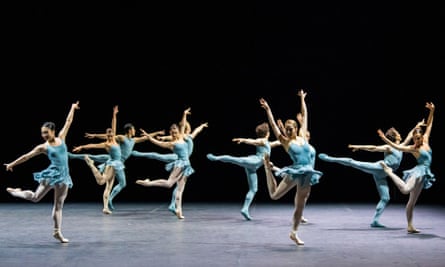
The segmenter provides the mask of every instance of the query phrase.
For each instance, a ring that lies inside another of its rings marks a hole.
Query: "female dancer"
[[[115,116],[113,116],[111,128],[106,129],[106,134],[107,138],[104,142],[93,144],[89,144],[78,146],[73,149],[73,152],[79,152],[84,149],[105,149],[109,155],[109,159],[105,163],[103,171],[99,170],[94,164],[94,161],[90,158],[88,154],[84,154],[84,158],[87,164],[90,168],[96,180],[97,184],[101,185],[105,184],[105,189],[103,195],[103,214],[111,214],[112,212],[109,208],[109,199],[110,193],[116,176],[120,178],[117,179],[125,180],[124,164],[121,160],[121,150],[119,144],[117,143],[115,134],[116,132],[116,121]],[[113,110],[113,113],[115,114],[119,111],[116,105]]]
[[[171,125],[170,130],[171,140],[162,141],[157,139],[151,135],[147,135],[148,139],[154,144],[172,151],[176,154],[178,158],[172,162],[168,163],[166,166],[166,170],[171,172],[168,179],[160,179],[152,180],[148,179],[142,180],[137,180],[136,183],[147,187],[156,186],[170,188],[177,183],[178,187],[175,197],[176,205],[175,213],[178,219],[184,219],[182,211],[182,196],[185,184],[185,180],[194,172],[189,159],[190,154],[184,131],[186,119],[188,112],[184,112],[183,118],[181,123],[182,127],[180,127],[176,124]]]
[[[207,122],[201,124],[192,131],[191,130],[190,122],[186,121],[184,126],[185,140],[187,142],[189,153],[189,159],[193,153],[194,145],[194,139],[203,129],[209,127]],[[145,152],[133,151],[132,156],[158,160],[164,162],[168,163],[178,159],[177,154],[173,153],[165,153],[149,152]],[[178,188],[178,183],[177,183],[172,193],[172,197],[168,209],[170,211],[176,215],[176,195]],[[172,139],[171,135],[162,136],[156,135],[156,138],[161,141],[173,140]],[[184,111],[187,115],[191,115],[190,108],[189,108]],[[141,128],[143,135],[147,136],[148,134]],[[184,187],[186,183],[188,178],[188,177],[184,178]],[[182,120],[179,124],[180,129],[182,126]]]
[[[190,124],[186,121],[185,130],[185,134],[186,136],[185,141],[187,142],[188,146],[189,154],[189,158],[190,158],[193,152],[194,146],[194,140],[195,138],[203,129],[208,127],[208,123],[206,122],[201,124],[197,127],[190,134],[191,128]],[[175,188],[172,193],[172,197],[169,205],[168,208],[172,213],[176,214],[176,195],[178,188],[178,184],[176,184]],[[184,182],[184,188],[188,178],[188,177],[185,177]]]
[[[417,164],[414,168],[403,171],[403,179],[396,175],[388,165],[384,162],[380,163],[386,173],[393,181],[400,191],[404,194],[409,194],[409,199],[406,206],[407,229],[408,233],[419,233],[420,231],[415,228],[413,224],[413,211],[419,196],[423,188],[427,189],[430,188],[435,180],[434,175],[431,171],[430,168],[432,161],[432,150],[429,144],[429,139],[431,132],[435,107],[432,102],[426,102],[426,108],[429,109],[429,114],[426,125],[425,133],[420,126],[415,129],[412,137],[414,142],[412,145],[401,145],[393,142],[386,137],[379,128],[378,133],[384,142],[401,151],[412,154],[417,159]]]
[[[256,146],[256,154],[242,157],[238,157],[229,155],[223,155],[217,156],[211,153],[207,154],[207,158],[212,161],[219,161],[236,165],[243,167],[247,177],[249,189],[245,197],[244,203],[240,212],[247,221],[252,219],[249,212],[249,208],[258,189],[258,181],[257,170],[264,165],[263,164],[264,155],[266,154],[270,156],[272,146],[279,146],[280,142],[269,142],[270,131],[269,128],[269,124],[265,122],[256,126],[255,130],[257,137],[256,139],[248,138],[233,138],[232,141],[238,144],[244,143],[244,144]]]
[[[52,188],[54,191],[54,202],[52,212],[52,216],[54,223],[54,228],[53,237],[63,243],[67,243],[70,241],[62,235],[61,226],[62,228],[62,209],[69,190],[73,185],[69,170],[68,159],[68,152],[65,140],[74,117],[75,110],[79,108],[79,101],[72,104],[64,125],[57,135],[55,133],[55,123],[51,122],[45,122],[41,128],[41,135],[45,142],[35,147],[29,152],[19,157],[15,160],[9,163],[5,164],[6,170],[12,172],[14,167],[40,154],[46,154],[50,161],[50,165],[43,171],[33,173],[34,180],[40,183],[34,192],[30,190],[23,190],[20,188],[6,188],[7,192],[16,197],[22,198],[34,202],[39,202]]]
[[[296,187],[296,193],[294,202],[295,206],[293,217],[292,229],[290,233],[290,238],[298,245],[304,245],[304,242],[298,237],[297,232],[302,216],[306,201],[312,186],[318,182],[323,173],[313,169],[310,157],[310,148],[306,140],[306,136],[308,117],[305,99],[306,94],[302,89],[297,93],[300,97],[304,117],[300,136],[296,120],[290,119],[286,120],[284,127],[285,133],[281,132],[279,127],[266,100],[261,97],[260,104],[266,111],[269,122],[276,137],[290,157],[293,162],[291,166],[284,167],[275,171],[275,175],[283,177],[278,185],[272,171],[274,167],[267,154],[265,155],[264,164],[267,179],[267,183],[270,197],[274,200],[280,199],[292,188]]]

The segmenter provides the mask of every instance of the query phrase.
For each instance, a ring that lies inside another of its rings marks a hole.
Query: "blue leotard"
[[[46,145],[48,158],[50,161],[50,165],[46,169],[39,172],[33,172],[34,180],[40,183],[46,183],[51,186],[59,184],[66,184],[70,189],[73,185],[73,183],[70,174],[68,162],[68,152],[67,147],[63,139],[61,144],[57,146]]]
[[[407,170],[403,171],[403,179],[406,181],[413,178],[416,179],[422,179],[423,181],[423,188],[426,189],[430,188],[435,180],[435,175],[431,172],[430,168],[432,161],[432,150],[427,151],[422,149],[420,150],[419,151],[420,155],[417,159],[417,164],[414,168]]]
[[[315,161],[311,157],[311,147],[306,140],[302,145],[298,145],[297,143],[293,142],[291,143],[287,152],[293,162],[292,166],[287,166],[282,168],[275,172],[275,176],[281,176],[283,177],[288,176],[292,179],[298,179],[301,186],[306,186],[313,185],[318,183],[320,178],[323,174],[321,171],[315,170],[312,165]]]
[[[165,168],[168,172],[174,170],[172,169],[178,167],[182,168],[182,174],[187,177],[194,173],[194,169],[193,169],[189,160],[190,153],[189,150],[189,145],[187,141],[183,141],[185,142],[181,142],[175,143],[175,144],[173,148],[173,153],[175,153],[178,157],[178,159],[166,164]]]

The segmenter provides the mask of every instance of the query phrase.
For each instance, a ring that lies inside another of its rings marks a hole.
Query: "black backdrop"
[[[352,152],[347,148],[348,144],[382,144],[375,130],[395,126],[404,135],[420,120],[427,117],[426,101],[434,102],[437,108],[431,140],[434,153],[432,169],[437,179],[433,187],[423,192],[420,201],[424,203],[444,203],[445,186],[442,180],[443,118],[443,62],[441,18],[442,13],[438,2],[415,6],[364,4],[355,2],[267,3],[231,4],[220,1],[210,3],[157,4],[143,5],[136,2],[112,3],[106,8],[92,10],[88,8],[61,11],[42,7],[36,7],[8,14],[4,42],[4,79],[1,110],[3,115],[1,162],[10,162],[41,142],[40,127],[43,122],[51,120],[61,127],[72,102],[79,100],[81,109],[77,111],[67,139],[69,148],[92,141],[83,137],[85,132],[101,132],[110,125],[113,105],[119,105],[118,129],[121,134],[124,123],[129,122],[148,131],[166,129],[179,120],[185,108],[192,107],[190,121],[193,127],[207,121],[210,125],[195,139],[195,150],[191,159],[195,172],[190,178],[184,193],[184,201],[211,202],[242,201],[247,190],[247,182],[243,169],[233,165],[208,161],[205,156],[209,152],[217,154],[248,155],[254,152],[254,147],[232,143],[232,137],[254,137],[254,127],[267,119],[258,101],[261,96],[267,99],[276,117],[284,119],[293,117],[300,109],[296,91],[301,88],[308,92],[309,125],[313,144],[318,152],[370,161],[382,159],[382,153]],[[312,188],[311,202],[377,202],[378,196],[371,176],[351,168],[318,160],[315,168],[324,172],[321,182]],[[127,186],[116,198],[115,203],[126,201],[169,201],[172,189],[142,187],[134,183],[136,179],[168,177],[163,164],[153,160],[130,158],[126,164]],[[14,168],[14,172],[2,171],[0,201],[21,201],[9,196],[4,189],[9,186],[36,189],[31,173],[43,169],[49,164],[45,156],[40,156]],[[74,183],[68,201],[101,201],[103,187],[97,185],[84,161],[71,161],[71,172]],[[257,201],[269,202],[264,174],[260,168]],[[276,165],[283,166],[290,162],[281,147],[273,151],[272,158]],[[135,150],[169,152],[147,142],[136,145]],[[390,182],[392,202],[404,202],[408,200]],[[414,165],[415,161],[411,155],[406,155],[398,173]],[[292,201],[294,193],[289,193],[282,201]],[[43,201],[53,200],[50,193]]]

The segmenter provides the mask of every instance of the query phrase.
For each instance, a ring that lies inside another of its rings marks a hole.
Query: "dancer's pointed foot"
[[[382,224],[377,221],[373,221],[370,225],[371,227],[376,228],[385,228],[386,226]]]
[[[208,159],[212,161],[216,161],[217,159],[218,158],[214,155],[210,153],[206,155]]]
[[[182,215],[182,211],[176,210],[175,213],[178,219],[183,219],[186,218]]]
[[[20,188],[12,188],[8,187],[7,189],[6,187],[6,191],[13,195],[13,193],[21,192],[23,190]]]
[[[392,168],[389,167],[389,165],[388,167],[384,161],[381,161],[380,164],[382,166],[383,170],[385,173],[390,174],[392,173]]]
[[[304,241],[303,241],[300,239],[299,238],[297,234],[297,231],[291,231],[289,236],[291,240],[292,240],[298,245],[304,245]]]
[[[407,228],[407,232],[411,234],[420,233],[420,230],[418,230],[413,226],[411,226]]]
[[[168,210],[174,214],[175,216],[176,214],[176,208],[174,204],[170,205],[169,204]]]
[[[308,219],[302,216],[300,222],[300,223],[305,224],[309,223],[308,222]]]
[[[250,220],[252,219],[248,211],[249,210],[243,209],[240,211],[242,215],[246,220]]]
[[[107,208],[104,208],[102,212],[107,215],[113,214],[112,213],[112,211]]]
[[[329,156],[328,155],[324,153],[321,153],[318,155],[319,159],[326,161],[329,161]]]
[[[148,186],[148,185],[150,181],[150,179],[146,178],[148,179],[142,180],[136,180],[136,184],[142,185],[144,186]]]
[[[87,154],[86,156],[85,154],[84,159],[88,166],[94,166],[94,161],[92,159],[91,160]]]
[[[68,239],[64,238],[60,230],[56,229],[55,228],[53,235],[54,238],[58,240],[62,243],[68,243],[69,241]]]

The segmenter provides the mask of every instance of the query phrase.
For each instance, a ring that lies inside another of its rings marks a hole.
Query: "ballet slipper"
[[[411,226],[409,228],[408,226],[407,232],[411,234],[420,233],[420,231],[415,228],[416,227]]]
[[[106,209],[104,208],[102,212],[107,215],[113,214],[112,213],[112,211],[108,209]]]
[[[217,159],[218,158],[214,155],[209,153],[209,154],[206,155],[207,158],[212,161],[216,161]]]
[[[291,240],[292,240],[298,245],[304,245],[304,241],[302,241],[302,240],[298,238],[297,233],[297,231],[291,231],[289,236]]]
[[[376,228],[385,228],[386,226],[382,224],[377,221],[373,221],[370,225],[371,227]]]
[[[58,240],[62,243],[68,243],[69,241],[68,239],[64,238],[60,230],[58,229],[54,229],[53,236],[54,238]]]
[[[248,211],[248,210],[243,209],[240,211],[242,215],[246,220],[250,220],[252,219]]]
[[[176,210],[175,213],[178,219],[183,219],[186,218],[182,215],[182,211]]]
[[[84,159],[88,166],[94,166],[94,161],[92,159],[91,160],[87,154],[86,156],[85,154]]]
[[[7,189],[6,187],[6,191],[10,193],[17,192],[19,192],[23,190],[20,188],[12,188],[8,187]]]
[[[329,161],[330,159],[330,158],[327,154],[323,153],[320,153],[318,156],[318,158],[325,161]]]
[[[147,186],[150,181],[150,179],[146,178],[148,179],[142,180],[136,180],[136,184],[143,185],[143,186]]]
[[[308,219],[302,216],[300,222],[300,223],[304,224],[308,223]]]

